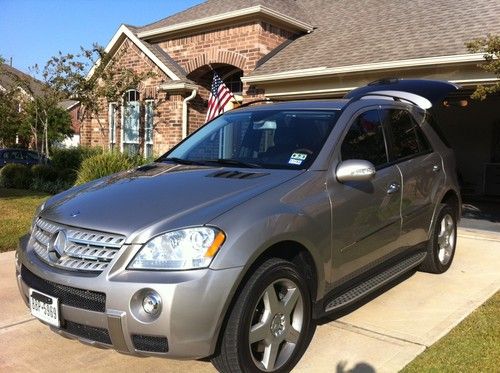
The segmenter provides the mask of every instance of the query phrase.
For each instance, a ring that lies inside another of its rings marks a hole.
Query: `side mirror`
[[[374,177],[376,173],[375,166],[371,162],[364,160],[347,160],[340,163],[336,171],[336,176],[338,181],[342,183],[352,181],[369,181]]]

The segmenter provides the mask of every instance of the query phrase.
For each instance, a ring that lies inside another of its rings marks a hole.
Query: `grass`
[[[20,189],[14,189],[0,188],[0,252],[4,252],[14,250],[17,246],[18,238],[28,232],[36,208],[51,195],[48,194]]]
[[[424,372],[498,372],[500,360],[500,292],[497,293],[465,319],[447,335],[430,347],[402,370],[403,373]]]

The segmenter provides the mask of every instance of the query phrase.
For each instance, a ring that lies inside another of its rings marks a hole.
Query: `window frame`
[[[153,158],[154,134],[154,109],[155,101],[152,99],[146,99],[144,102],[144,146],[143,153],[144,157],[147,157],[147,145],[151,145],[152,150],[151,155]],[[151,105],[151,127],[149,128],[148,123],[149,117],[148,109],[148,105]],[[150,141],[147,140],[147,134],[148,128],[151,132]]]
[[[382,130],[384,145],[386,156],[386,162],[377,166],[378,165],[374,165],[376,170],[381,170],[388,167],[392,165],[390,158],[390,152],[387,136],[386,128],[382,120],[380,113],[380,105],[362,108],[353,114],[343,132],[340,140],[338,143],[338,153],[340,161],[344,161],[342,154],[342,146],[351,128],[361,115],[370,111],[376,111],[377,113]]]
[[[136,89],[128,89],[124,94],[122,98],[121,113],[121,130],[120,152],[123,153],[124,151],[124,136],[125,112],[126,106],[128,102],[138,102],[139,110],[139,120],[138,127],[139,131],[138,138],[137,142],[127,142],[127,144],[135,144],[140,146],[140,115],[141,107],[140,96],[140,92]],[[128,100],[130,93],[135,91],[137,100],[132,101]],[[137,153],[140,154],[140,151]]]
[[[417,129],[420,134],[424,138],[428,145],[428,149],[424,151],[420,151],[417,153],[406,156],[401,158],[397,158],[395,154],[395,140],[392,132],[389,123],[382,122],[385,129],[386,133],[386,140],[388,148],[389,154],[389,164],[393,165],[407,161],[425,155],[432,154],[434,151],[431,141],[429,140],[413,115],[407,108],[391,106],[381,106],[379,110],[379,114],[382,121],[382,110],[400,110],[406,112],[414,123]]]
[[[108,105],[108,140],[109,150],[113,150],[116,144],[116,133],[117,133],[116,129],[117,119],[116,121],[118,103],[114,102],[109,102]],[[113,128],[111,125],[113,121]]]

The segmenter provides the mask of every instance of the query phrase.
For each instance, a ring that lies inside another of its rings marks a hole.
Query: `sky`
[[[69,53],[79,53],[80,46],[89,47],[95,42],[101,45],[106,46],[122,23],[140,26],[156,21],[183,10],[204,1],[202,0],[0,0],[0,55],[9,63],[12,57],[12,66],[29,74],[29,67],[38,64],[41,68],[53,56],[60,51],[64,54]]]

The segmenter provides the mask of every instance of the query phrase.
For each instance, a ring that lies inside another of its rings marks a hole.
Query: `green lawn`
[[[47,194],[25,190],[0,188],[0,252],[10,251],[15,249],[17,245],[17,241],[19,237],[28,232],[36,207],[50,196]]]
[[[424,372],[500,372],[500,292],[497,292],[494,296],[464,320],[447,335],[429,348],[412,362],[402,371],[403,373]]]

